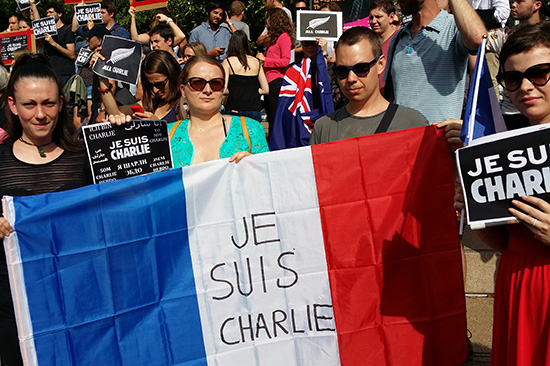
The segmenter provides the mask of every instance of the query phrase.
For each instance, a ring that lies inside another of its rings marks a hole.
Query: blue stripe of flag
[[[35,345],[39,364],[50,365],[207,365],[189,247],[184,188],[180,169],[135,178],[136,185],[123,180],[85,187],[68,193],[14,198],[16,217],[15,229],[18,235]]]

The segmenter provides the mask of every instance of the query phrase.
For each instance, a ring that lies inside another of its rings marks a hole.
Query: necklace
[[[42,148],[47,146],[54,142],[53,141],[53,140],[46,144],[41,145],[37,145],[33,143],[26,141],[21,137],[20,136],[20,141],[28,145],[37,147],[39,153],[42,158],[46,158],[46,155],[43,149]]]

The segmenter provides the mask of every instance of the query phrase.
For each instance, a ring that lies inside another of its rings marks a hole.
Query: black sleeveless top
[[[259,92],[260,84],[259,85],[258,75],[236,75],[228,58],[227,60],[232,72],[229,76],[228,85],[229,95],[225,107],[227,111],[259,111],[262,109],[262,105]]]

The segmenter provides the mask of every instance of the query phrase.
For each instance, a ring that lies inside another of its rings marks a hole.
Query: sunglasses
[[[318,46],[318,42],[316,41],[302,41],[302,46]]]
[[[146,85],[150,88],[155,88],[159,90],[164,89],[165,86],[168,80],[168,78],[167,78],[163,81],[159,82],[155,82],[151,83],[150,81],[146,79],[144,83]]]
[[[366,77],[369,73],[371,68],[379,59],[382,56],[380,55],[374,59],[370,62],[363,63],[359,63],[352,66],[347,66],[339,65],[333,68],[335,74],[337,78],[342,79],[347,78],[350,71],[353,71],[356,76],[361,77]]]
[[[515,71],[508,71],[500,73],[496,77],[498,82],[509,92],[513,92],[519,89],[522,83],[524,78],[527,78],[533,85],[541,87],[547,84],[550,79],[550,63],[545,63],[532,66],[523,72]]]
[[[305,7],[296,7],[295,10],[297,11],[302,10],[306,10],[309,8]]]
[[[218,92],[223,90],[226,81],[222,78],[215,78],[208,81],[202,78],[198,77],[193,77],[186,80],[183,84],[188,83],[191,88],[196,91],[202,91],[208,83],[213,91]]]

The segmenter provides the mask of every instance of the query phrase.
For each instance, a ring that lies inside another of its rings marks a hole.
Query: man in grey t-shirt
[[[383,54],[379,38],[372,30],[364,27],[356,27],[348,30],[341,35],[336,47],[336,65],[333,69],[337,77],[340,88],[349,101],[344,107],[319,119],[315,123],[310,140],[310,145],[374,134],[380,126],[384,126],[380,132],[393,131],[416,127],[427,126],[429,122],[421,113],[413,109],[394,105],[390,107],[390,103],[381,95],[379,88],[379,75],[384,72],[386,60]]]
[[[244,3],[238,0],[236,0],[231,3],[230,8],[230,19],[226,20],[231,29],[231,24],[236,29],[231,31],[242,30],[246,34],[249,41],[250,41],[250,34],[249,25],[242,21],[244,17],[245,7]]]

